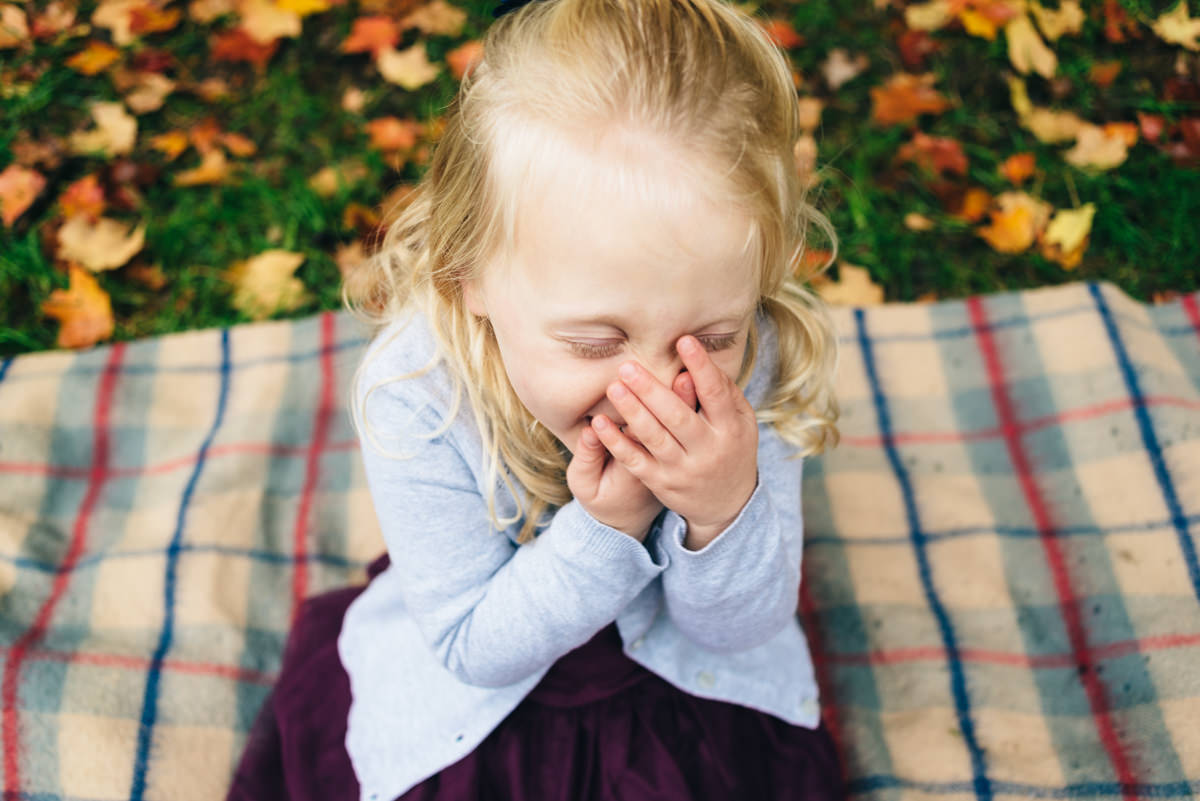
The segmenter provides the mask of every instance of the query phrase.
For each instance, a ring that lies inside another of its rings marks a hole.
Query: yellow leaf
[[[96,75],[109,67],[120,58],[120,51],[104,42],[98,41],[90,41],[86,48],[65,61],[68,67],[84,75]]]
[[[125,265],[144,245],[145,224],[130,232],[129,226],[108,218],[100,218],[92,223],[85,214],[73,216],[58,230],[58,257],[63,260],[73,262],[93,271],[111,270]]]
[[[1119,165],[1125,161],[1128,155],[1127,139],[1120,129],[1107,129],[1091,124],[1084,124],[1080,130],[1075,146],[1063,154],[1066,161],[1076,167],[1107,170]]]
[[[466,12],[441,0],[433,0],[419,7],[402,19],[399,25],[401,31],[414,27],[430,35],[459,36],[467,18]]]
[[[126,113],[123,104],[119,102],[96,102],[91,105],[91,114],[97,126],[95,130],[72,133],[69,140],[71,148],[75,153],[82,154],[100,152],[106,155],[123,155],[132,151],[137,133],[137,119]]]
[[[29,40],[29,32],[26,14],[21,8],[10,4],[0,4],[0,49],[14,48]]]
[[[949,0],[932,0],[926,3],[910,5],[905,8],[905,23],[909,29],[917,31],[932,31],[940,29],[948,24],[954,17]]]
[[[328,0],[277,0],[277,4],[282,10],[294,12],[302,18],[317,13],[323,12],[327,10],[331,7]]]
[[[1043,34],[1049,41],[1055,41],[1065,34],[1078,34],[1086,17],[1080,5],[1079,0],[1060,0],[1059,8],[1055,10],[1045,8],[1036,0],[1031,0],[1029,7]]]
[[[45,187],[46,180],[40,173],[14,163],[7,166],[0,174],[0,215],[5,225],[11,227],[12,223],[28,208]]]
[[[1181,0],[1173,10],[1158,17],[1151,26],[1153,31],[1162,39],[1169,43],[1178,44],[1190,50],[1200,50],[1200,18],[1189,18],[1186,0]]]
[[[869,271],[865,268],[845,262],[839,262],[839,281],[835,282],[823,274],[814,279],[812,284],[822,299],[831,304],[856,306],[878,305],[884,301],[884,289],[871,281]]]
[[[1029,248],[1046,225],[1052,206],[1023,192],[1009,191],[995,196],[996,207],[991,210],[992,222],[975,230],[995,251],[1007,253],[1019,253]]]
[[[377,57],[377,66],[382,76],[391,83],[396,84],[408,90],[414,90],[433,81],[439,73],[439,67],[429,62],[423,42],[418,42],[401,52],[391,48],[380,50]]]
[[[1054,76],[1057,66],[1057,56],[1043,42],[1027,15],[1023,14],[1008,23],[1005,27],[1009,58],[1014,67],[1022,74],[1027,74],[1032,70],[1048,79]]]
[[[229,170],[224,152],[218,149],[207,151],[202,157],[202,163],[196,168],[182,171],[174,176],[173,183],[177,186],[191,186],[222,183],[228,178]]]
[[[1086,249],[1096,208],[1094,203],[1089,203],[1077,209],[1058,211],[1048,225],[1040,238],[1041,252],[1044,257],[1057,262],[1066,269],[1072,269],[1079,264]]]
[[[1082,129],[1088,126],[1087,122],[1072,112],[1063,112],[1042,108],[1034,108],[1030,113],[1020,118],[1020,125],[1033,133],[1038,140],[1044,143],[1061,143],[1075,140]]]
[[[239,10],[242,21],[240,27],[252,40],[262,45],[267,45],[283,37],[299,37],[302,27],[300,14],[281,8],[269,0],[240,0]]]
[[[959,13],[959,18],[966,32],[972,35],[994,41],[997,31],[996,25],[994,21],[972,9],[966,9]]]
[[[268,250],[246,261],[238,262],[226,272],[225,278],[234,285],[233,305],[249,317],[256,320],[264,319],[279,311],[292,311],[309,301],[309,297],[302,282],[293,275],[306,258],[303,254],[280,250]]]
[[[133,10],[145,4],[143,0],[101,0],[93,12],[91,21],[94,26],[109,29],[113,41],[117,46],[122,47],[132,44],[137,38],[131,29]]]
[[[187,148],[189,141],[186,133],[179,130],[173,130],[150,138],[151,147],[165,154],[168,160],[174,160]]]
[[[57,338],[58,346],[64,348],[80,348],[87,347],[112,336],[114,321],[110,298],[100,286],[96,278],[76,265],[71,265],[69,271],[69,286],[67,290],[54,290],[42,304],[41,310],[44,315],[59,320],[62,325]]]

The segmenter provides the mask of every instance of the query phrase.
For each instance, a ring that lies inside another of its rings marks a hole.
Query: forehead
[[[640,140],[626,135],[593,140],[561,139],[549,142],[529,169],[527,186],[516,205],[513,247],[506,260],[512,280],[536,296],[537,309],[553,313],[556,318],[622,317],[643,314],[663,316],[681,322],[745,311],[756,303],[758,270],[753,221],[733,203],[717,201],[713,186],[705,184],[704,170],[689,168],[682,155],[652,138]]]

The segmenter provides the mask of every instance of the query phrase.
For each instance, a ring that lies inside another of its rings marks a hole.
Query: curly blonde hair
[[[827,308],[805,283],[834,262],[806,268],[804,255],[810,222],[826,232],[836,254],[836,235],[828,219],[806,201],[808,183],[795,166],[794,148],[799,136],[797,98],[788,62],[755,20],[721,0],[540,0],[502,16],[487,30],[482,58],[464,79],[446,114],[444,129],[429,167],[403,212],[389,225],[379,251],[348,276],[342,294],[348,308],[377,332],[409,311],[418,310],[428,320],[455,388],[446,426],[455,418],[464,392],[482,440],[491,488],[501,476],[519,504],[515,518],[498,520],[493,490],[487,499],[490,519],[498,531],[525,518],[517,542],[530,542],[547,512],[571,500],[565,476],[570,453],[523,405],[510,385],[490,323],[467,310],[462,289],[502,247],[512,251],[518,207],[530,169],[538,154],[520,144],[521,130],[626,125],[685,147],[720,195],[749,214],[759,267],[759,306],[776,324],[780,356],[777,380],[757,414],[805,457],[837,446],[839,409],[833,390],[838,343]],[[753,336],[738,385],[747,380],[756,343]],[[361,409],[355,409],[354,424],[361,437]],[[525,490],[524,504],[508,474]],[[388,380],[405,380],[431,368],[420,371]]]

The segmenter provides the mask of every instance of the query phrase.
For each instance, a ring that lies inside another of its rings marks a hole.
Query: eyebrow
[[[608,314],[602,314],[584,318],[560,318],[549,321],[549,326],[560,327],[595,324],[608,325],[623,330],[625,321],[620,316]],[[756,305],[740,313],[735,312],[712,319],[708,322],[695,327],[696,330],[708,328],[719,324],[726,323],[741,325],[756,310]]]

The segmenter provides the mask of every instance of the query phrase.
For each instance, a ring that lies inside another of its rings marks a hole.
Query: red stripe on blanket
[[[1193,329],[1200,335],[1200,304],[1197,299],[1200,295],[1187,295],[1182,300],[1182,307],[1186,314]]]
[[[822,718],[830,735],[843,758],[842,762],[844,771],[847,763],[846,757],[848,753],[842,740],[840,725],[832,689],[832,678],[828,670],[828,663],[823,645],[824,641],[820,618],[808,589],[808,583],[802,578],[799,593],[799,604],[805,632],[813,662],[815,676],[821,695]]]
[[[84,551],[91,515],[108,476],[109,446],[109,416],[120,367],[125,351],[125,343],[112,345],[100,382],[93,418],[94,438],[91,466],[88,477],[88,487],[73,528],[71,542],[55,577],[50,594],[39,610],[32,625],[13,644],[6,660],[0,694],[3,703],[4,793],[6,801],[21,796],[18,696],[20,669],[27,653],[42,636],[60,599],[65,593],[75,565]]]
[[[1128,411],[1137,405],[1129,398],[1066,411],[1057,414],[1015,423],[1015,431],[1026,433],[1043,428],[1059,426],[1065,423],[1083,421],[1110,414]],[[950,443],[995,439],[1005,436],[1005,430],[1002,426],[967,432],[937,432],[895,433],[890,440],[897,444]],[[1180,408],[1200,410],[1200,402],[1168,396],[1145,397],[1144,406],[1175,406]],[[839,443],[858,447],[876,449],[883,447],[883,436],[873,435],[869,436],[842,436]],[[1200,331],[1200,318],[1196,323]]]
[[[824,653],[824,660],[830,663],[852,665],[886,665],[925,661],[944,662],[947,657],[944,649],[936,646],[893,649],[864,653]],[[964,649],[959,652],[961,660],[1028,668],[1076,668],[1075,654],[1031,654],[980,649]],[[1168,650],[1175,648],[1200,646],[1200,634],[1184,635],[1164,635],[1116,642],[1090,647],[1090,654],[1099,659],[1118,658],[1129,654]]]
[[[333,352],[335,333],[335,315],[331,312],[324,312],[321,317],[320,395],[307,456],[305,481],[297,514],[294,536],[293,606],[290,620],[294,620],[300,605],[307,593],[307,540],[314,493],[319,482],[319,471],[322,454],[325,448],[334,407],[333,392],[334,375]]]
[[[1128,757],[1117,735],[1104,688],[1098,679],[1065,558],[1055,534],[1055,526],[1045,499],[1036,483],[1033,470],[1022,441],[1013,404],[1006,390],[1005,373],[980,297],[974,296],[965,301],[986,367],[993,401],[1015,473],[1035,522],[1059,600],[1059,609],[1101,741],[1109,756],[1124,798],[1137,798],[1134,788],[1135,776]]]
[[[75,652],[38,649],[28,651],[25,656],[26,661],[46,661],[126,668],[144,673],[148,671],[153,661],[149,658],[118,654]],[[231,679],[238,682],[270,686],[274,684],[277,675],[232,666],[173,659],[162,660],[161,666],[164,670],[187,674],[212,676]]]

